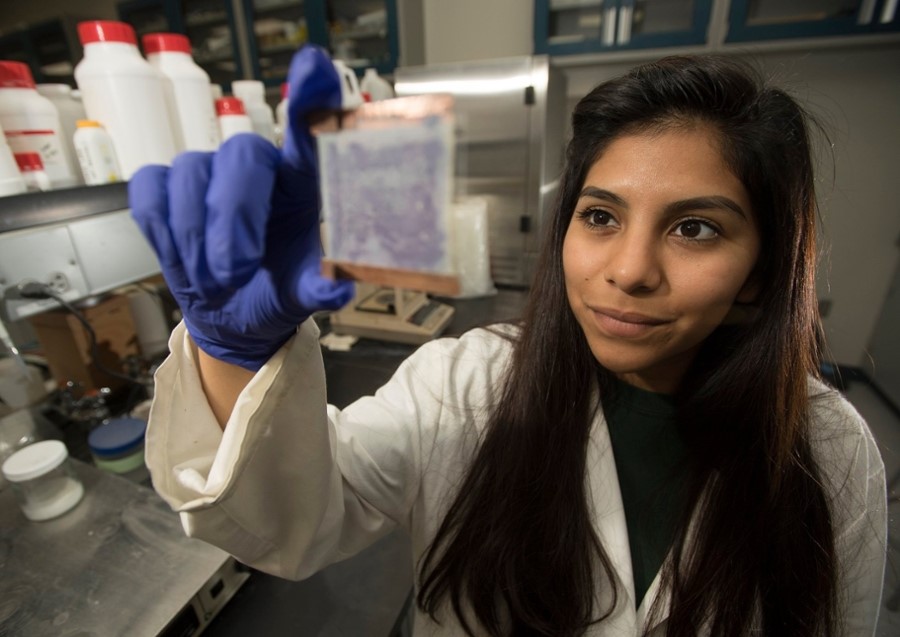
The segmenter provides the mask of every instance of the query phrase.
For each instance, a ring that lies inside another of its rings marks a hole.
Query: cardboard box
[[[66,309],[58,309],[33,316],[28,319],[38,338],[54,379],[62,386],[68,381],[80,382],[86,390],[108,387],[115,389],[124,384],[125,380],[109,375],[93,364],[88,332],[77,318]],[[135,326],[127,295],[113,295],[92,306],[78,308],[96,334],[99,359],[102,365],[124,375],[123,362],[127,356],[139,356],[140,352]]]

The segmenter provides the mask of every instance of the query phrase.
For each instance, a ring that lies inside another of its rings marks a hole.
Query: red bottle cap
[[[35,88],[35,83],[31,71],[27,64],[15,61],[0,61],[0,88]]]
[[[19,167],[20,171],[24,172],[41,171],[44,169],[40,154],[36,152],[26,152],[22,153],[15,153],[14,157]]]
[[[78,23],[78,31],[79,39],[82,45],[98,42],[121,42],[136,45],[137,43],[135,32],[132,26],[126,23],[117,21],[88,21]]]
[[[142,41],[144,52],[148,55],[163,52],[179,52],[191,54],[191,45],[189,40],[185,35],[174,33],[151,33],[143,36]]]
[[[288,83],[284,81],[281,85],[280,90],[281,88],[280,94],[282,99],[286,99],[288,96],[289,89],[288,88]]]
[[[241,115],[245,114],[243,102],[238,97],[224,97],[216,100],[215,102],[216,112],[218,116],[227,115]]]

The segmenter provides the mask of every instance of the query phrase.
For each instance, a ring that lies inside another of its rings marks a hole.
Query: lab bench
[[[4,574],[0,590],[0,634],[48,634],[76,627],[87,634],[132,635],[195,635],[200,626],[208,637],[299,635],[401,635],[411,599],[413,571],[409,538],[398,529],[354,557],[328,567],[306,580],[293,582],[240,566],[219,549],[184,536],[177,518],[151,489],[91,467],[87,451],[77,440],[78,426],[64,427],[65,438],[85,488],[85,498],[75,509],[57,519],[41,523],[28,522],[16,506],[9,488],[0,490],[0,561]],[[361,338],[347,353],[322,349],[330,402],[341,407],[383,385],[416,346]],[[493,296],[467,300],[439,299],[453,306],[456,314],[444,334],[452,337],[477,326],[520,317],[526,296],[522,290],[502,289]],[[317,318],[324,334],[330,330],[327,314]],[[96,621],[102,631],[89,632]]]

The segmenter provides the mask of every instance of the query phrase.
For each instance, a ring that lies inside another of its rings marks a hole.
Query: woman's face
[[[568,300],[596,360],[626,382],[651,391],[673,393],[704,339],[722,322],[735,302],[751,302],[756,294],[750,277],[760,250],[760,239],[746,189],[724,162],[714,131],[700,125],[692,128],[617,137],[589,170],[563,243],[563,263]]]

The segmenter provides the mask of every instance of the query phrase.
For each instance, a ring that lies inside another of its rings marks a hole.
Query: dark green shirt
[[[618,381],[613,398],[604,400],[604,411],[608,424],[625,513],[634,574],[635,602],[638,607],[668,553],[685,498],[684,489],[686,480],[685,463],[687,449],[676,427],[674,402],[670,396],[642,390]]]

